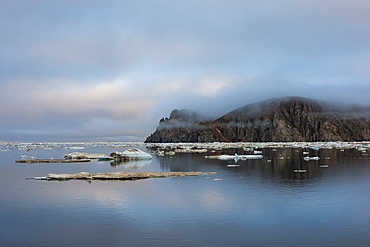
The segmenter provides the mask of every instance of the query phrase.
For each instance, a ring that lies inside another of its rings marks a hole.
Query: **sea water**
[[[206,159],[206,155],[225,154],[247,154],[243,149],[227,149],[204,153],[183,153],[161,156],[154,154],[151,161],[123,163],[92,161],[88,163],[60,163],[34,164],[14,163],[19,158],[63,158],[64,154],[78,151],[109,154],[115,151],[122,151],[128,148],[86,145],[84,150],[65,149],[62,145],[57,145],[50,150],[36,147],[28,151],[10,146],[0,153],[0,246],[370,246],[370,150],[340,149],[266,148],[260,149],[264,158],[256,160],[228,160]],[[154,171],[190,171],[215,172],[219,174],[190,177],[178,177],[125,181],[47,181],[29,180],[25,178],[43,176],[49,173],[110,172],[116,171],[129,172]],[[309,156],[319,156],[320,160],[305,161],[303,152],[309,152]],[[150,153],[151,149],[141,146],[134,147]]]

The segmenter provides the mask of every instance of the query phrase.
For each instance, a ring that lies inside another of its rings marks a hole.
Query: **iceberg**
[[[145,152],[138,149],[128,149],[122,152],[117,152],[117,151],[110,154],[110,156],[119,161],[128,161],[139,160],[152,159],[152,156],[149,154]]]
[[[321,159],[317,156],[313,157],[304,157],[305,162],[306,161],[315,160],[317,160]]]
[[[237,160],[256,159],[261,159],[264,157],[261,155],[240,155],[236,154],[234,155],[230,155],[224,154],[224,155],[206,156],[206,158],[213,158],[221,160],[233,160],[231,159]]]

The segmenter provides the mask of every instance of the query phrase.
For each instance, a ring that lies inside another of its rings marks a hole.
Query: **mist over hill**
[[[216,119],[209,119],[197,113],[187,110],[173,110],[168,118],[162,118],[155,132],[148,137],[145,142],[156,142],[160,143],[167,142],[270,142],[313,141],[359,141],[370,140],[370,106],[362,106],[346,104],[339,105],[302,97],[286,97],[271,99],[243,106],[228,113]]]

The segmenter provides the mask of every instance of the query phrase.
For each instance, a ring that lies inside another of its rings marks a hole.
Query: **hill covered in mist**
[[[275,98],[247,105],[234,110],[218,118],[210,120],[197,113],[187,110],[173,110],[168,118],[162,118],[155,132],[148,137],[145,142],[159,143],[170,142],[265,142],[318,141],[359,141],[370,140],[370,106],[343,105],[333,104],[306,98],[296,97],[287,97],[283,98]]]

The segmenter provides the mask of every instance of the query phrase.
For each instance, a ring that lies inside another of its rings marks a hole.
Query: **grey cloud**
[[[0,103],[7,106],[0,110],[0,117],[4,126],[16,126],[7,128],[7,133],[14,133],[18,131],[40,133],[40,129],[50,127],[50,133],[64,133],[58,123],[64,123],[72,132],[67,135],[71,138],[81,133],[81,138],[95,135],[93,129],[84,132],[82,127],[92,119],[108,119],[100,125],[99,136],[114,135],[107,130],[114,127],[116,135],[144,137],[154,130],[160,118],[168,115],[173,108],[187,108],[209,115],[215,116],[249,103],[274,97],[292,95],[352,103],[370,104],[369,93],[370,39],[370,7],[367,0],[332,0],[320,1],[304,0],[300,1],[286,0],[247,1],[239,0],[171,1],[167,0],[151,1],[108,1],[88,0],[70,1],[17,0],[0,2],[0,84],[2,88],[0,95]],[[125,87],[110,88],[117,80],[126,81]],[[117,124],[127,120],[133,120],[131,124],[123,123],[121,133]],[[102,91],[95,96],[92,91],[95,87]],[[109,90],[117,93],[109,97],[99,97],[109,95]],[[69,118],[71,125],[66,124]],[[46,121],[50,117],[54,121]]]

